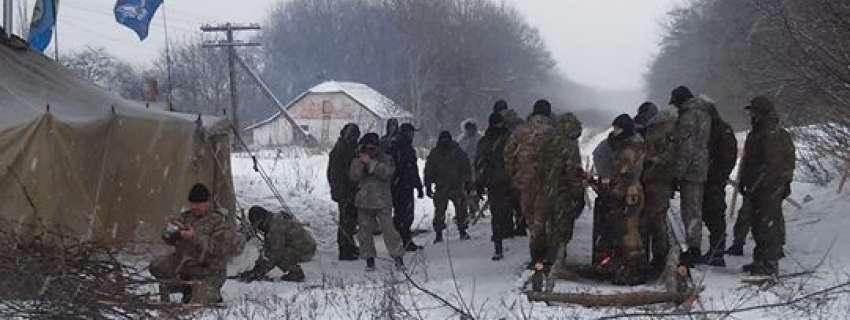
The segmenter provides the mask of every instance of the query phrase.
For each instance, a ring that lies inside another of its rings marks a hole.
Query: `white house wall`
[[[361,133],[373,132],[384,134],[386,119],[380,119],[374,114],[344,93],[309,93],[289,107],[289,113],[298,124],[304,128],[319,141],[321,145],[330,146],[335,142],[345,124],[350,123],[355,123],[360,127]],[[293,143],[292,131],[288,122],[282,116],[253,130],[254,143],[261,146],[278,146]],[[399,119],[401,124],[411,119]]]

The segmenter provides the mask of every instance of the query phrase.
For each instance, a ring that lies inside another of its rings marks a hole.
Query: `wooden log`
[[[679,305],[692,301],[698,295],[698,291],[690,291],[681,293],[661,291],[640,291],[636,292],[629,292],[609,294],[567,293],[537,292],[528,292],[527,294],[529,301],[538,302],[547,302],[575,304],[587,307],[635,307],[663,303],[672,303]]]

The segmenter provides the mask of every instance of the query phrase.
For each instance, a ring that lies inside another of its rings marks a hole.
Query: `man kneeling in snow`
[[[303,224],[296,219],[292,214],[283,211],[276,214],[258,206],[249,208],[249,219],[253,227],[257,229],[264,237],[262,250],[252,269],[239,274],[239,279],[246,282],[256,281],[262,278],[270,271],[276,267],[280,268],[284,273],[280,280],[283,281],[302,282],[306,279],[304,273],[298,263],[310,261],[316,252],[316,243],[313,237]]]

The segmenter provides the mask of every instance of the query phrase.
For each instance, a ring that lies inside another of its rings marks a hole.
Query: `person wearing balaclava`
[[[478,189],[483,190],[487,195],[492,216],[491,223],[491,229],[492,233],[491,240],[494,244],[494,254],[491,260],[496,261],[504,259],[503,240],[512,237],[514,232],[514,224],[513,219],[515,215],[516,191],[511,185],[510,179],[505,170],[504,155],[504,148],[510,132],[502,115],[498,113],[492,113],[488,120],[489,125],[478,145],[475,166],[478,178],[475,183]]]
[[[354,237],[357,230],[357,211],[354,202],[357,191],[357,184],[349,179],[349,172],[350,166],[356,155],[360,133],[359,127],[353,123],[349,123],[344,126],[336,143],[330,153],[327,170],[327,178],[330,188],[332,200],[338,204],[339,219],[337,236],[338,252],[338,259],[344,261],[357,260],[359,255],[357,245]]]
[[[416,130],[412,124],[408,123],[402,124],[394,146],[392,156],[396,166],[396,170],[392,186],[394,212],[393,217],[396,228],[399,232],[403,241],[405,250],[411,252],[423,248],[412,241],[412,236],[411,227],[414,220],[414,189],[419,199],[424,198],[423,186],[419,170],[417,153],[412,144]]]
[[[640,105],[638,109],[638,113],[634,117],[635,126],[637,131],[641,136],[645,138],[647,133],[648,129],[654,125],[659,112],[658,107],[654,103],[647,101]]]
[[[649,261],[649,266],[647,278],[654,279],[660,276],[664,271],[670,249],[667,213],[670,207],[670,200],[674,193],[673,182],[674,178],[671,170],[674,154],[674,136],[677,117],[676,112],[672,108],[659,112],[654,104],[646,103],[641,106],[635,119],[638,132],[642,132],[646,147],[646,155],[641,179],[644,187],[645,203],[641,216],[641,232]]]
[[[540,147],[555,135],[555,125],[551,112],[551,104],[545,100],[539,100],[534,104],[532,113],[525,122],[514,129],[506,144],[504,154],[505,167],[513,185],[520,192],[520,202],[522,214],[526,221],[530,224],[536,213],[538,207],[545,206],[547,201],[543,196],[543,187],[541,176],[538,174]],[[545,266],[545,256],[544,251],[532,247],[534,243],[530,242],[530,248],[531,262],[528,267],[537,270],[542,270]]]
[[[644,197],[641,179],[645,156],[645,143],[642,137],[637,133],[633,119],[628,115],[624,114],[617,117],[612,124],[613,129],[608,138],[614,157],[614,173],[611,179],[611,198],[614,203],[612,215],[618,223],[619,234],[621,238],[620,245],[616,250],[613,258],[615,267],[614,284],[634,285],[642,283],[646,280],[640,271],[644,266],[646,258],[640,233],[640,214],[644,204]]]
[[[398,119],[394,118],[387,119],[385,134],[380,139],[379,149],[385,153],[390,154],[394,151],[392,149],[398,137],[399,125]]]
[[[349,174],[352,181],[358,184],[358,190],[354,200],[357,208],[359,229],[357,234],[360,245],[360,258],[366,260],[366,271],[374,271],[376,267],[375,263],[376,251],[374,240],[374,232],[380,228],[387,249],[394,262],[396,267],[400,269],[404,267],[403,258],[404,252],[401,238],[395,227],[392,217],[393,202],[392,204],[391,185],[395,170],[394,162],[389,155],[379,150],[380,139],[378,134],[369,132],[360,139],[356,158],[351,163]]]
[[[472,173],[468,156],[453,139],[449,131],[442,131],[439,135],[436,147],[432,149],[427,158],[424,171],[424,183],[427,196],[433,199],[435,210],[433,222],[435,237],[434,243],[443,242],[443,233],[446,228],[446,212],[449,200],[451,201],[455,210],[455,220],[461,240],[466,240],[470,238],[467,232],[467,207],[465,203],[465,191],[471,184]]]
[[[783,256],[783,246],[785,242],[785,223],[782,211],[782,201],[791,194],[791,185],[796,164],[795,146],[789,133],[780,124],[773,102],[763,95],[753,99],[747,108],[751,116],[752,130],[747,136],[744,149],[744,156],[741,161],[738,190],[752,206],[749,213],[753,237],[756,245],[753,254],[753,262],[744,266],[744,270],[754,275],[763,275],[774,276],[778,274],[778,262]]]
[[[675,184],[680,194],[680,203],[682,220],[685,226],[686,241],[688,249],[680,255],[680,261],[690,267],[704,262],[701,250],[703,224],[702,219],[702,210],[705,184],[708,176],[709,156],[709,143],[711,135],[711,117],[708,110],[709,102],[701,98],[696,98],[689,88],[680,85],[672,91],[670,102],[678,111],[678,118],[674,135],[675,147],[675,154],[672,169]]]

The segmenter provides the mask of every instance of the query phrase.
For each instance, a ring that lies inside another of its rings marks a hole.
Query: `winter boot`
[[[357,250],[348,250],[344,251],[340,251],[339,254],[339,260],[342,261],[354,261],[359,259],[359,255],[357,254]]]
[[[438,231],[434,233],[436,234],[434,241],[432,242],[435,244],[443,242],[443,236],[442,231]]]
[[[459,239],[462,240],[468,240],[470,239],[470,235],[467,232],[465,228],[461,228],[463,229],[459,229]]]
[[[294,282],[305,282],[305,275],[302,269],[298,264],[294,266],[289,268],[288,272],[281,277],[279,281]]]
[[[394,265],[397,270],[404,270],[405,268],[403,257],[398,256],[400,257],[393,257]]]
[[[703,258],[705,264],[712,266],[720,267],[724,267],[726,266],[724,256],[722,252],[710,250]]]
[[[423,247],[416,244],[412,241],[409,241],[405,246],[405,250],[408,252],[414,252],[423,249]]]
[[[525,227],[523,226],[518,226],[514,231],[513,235],[517,237],[526,237],[527,235],[527,231]]]
[[[504,258],[503,251],[503,244],[501,240],[496,240],[498,241],[494,241],[494,247],[495,251],[493,256],[492,259],[494,261],[498,261],[503,259]]]
[[[374,271],[376,270],[375,263],[375,259],[373,258],[367,258],[366,261],[366,271]]]
[[[680,255],[680,261],[686,265],[690,268],[692,268],[697,265],[705,263],[700,248],[690,248],[686,251]]]
[[[752,263],[746,264],[742,267],[743,272],[751,272],[755,269],[759,268],[759,266],[761,263],[761,261],[753,261]]]
[[[726,254],[734,256],[743,256],[744,254],[743,250],[744,244],[742,243],[736,243],[738,242],[734,243],[726,250]]]
[[[750,268],[750,274],[753,276],[776,276],[778,273],[778,261],[762,261],[761,263],[755,264]]]

